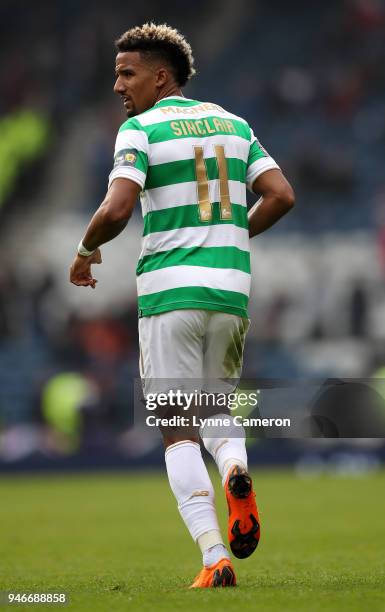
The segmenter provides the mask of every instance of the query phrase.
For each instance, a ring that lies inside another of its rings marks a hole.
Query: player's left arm
[[[292,187],[279,168],[272,168],[259,175],[252,184],[252,191],[261,195],[261,197],[252,208],[248,211],[249,231],[250,238],[265,231],[277,222],[283,216],[293,208],[295,201],[295,195]]]
[[[82,242],[84,248],[88,251],[94,251],[89,257],[78,253],[75,257],[70,269],[70,282],[79,286],[90,286],[94,289],[97,281],[92,277],[91,264],[101,264],[102,260],[99,247],[119,235],[126,226],[133,210],[141,188],[139,184],[127,178],[115,178],[110,187],[103,202],[92,218],[89,224]]]
[[[261,195],[261,197],[248,213],[249,227],[249,234],[250,238],[265,231],[273,225],[285,214],[293,207],[295,199],[293,189],[281,171],[278,165],[256,137],[250,127],[250,144],[247,165],[246,181],[248,189],[254,193]]]

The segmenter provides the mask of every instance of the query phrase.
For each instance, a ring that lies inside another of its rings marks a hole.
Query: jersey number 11
[[[212,204],[209,198],[209,181],[203,155],[203,147],[199,146],[194,147],[196,173],[198,189],[198,201],[199,217],[201,222],[208,222],[212,221]],[[232,220],[232,214],[229,190],[228,175],[224,147],[223,145],[214,145],[216,159],[218,168],[219,178],[220,202],[220,216],[221,220]]]

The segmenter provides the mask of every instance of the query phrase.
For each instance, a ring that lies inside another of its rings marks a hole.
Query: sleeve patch
[[[267,151],[261,143],[257,137],[255,137],[255,141],[260,150],[266,155],[264,156],[269,156],[269,155]]]
[[[114,164],[113,168],[122,167],[122,166],[135,167],[138,159],[138,151],[135,149],[122,149],[115,154],[114,159]]]

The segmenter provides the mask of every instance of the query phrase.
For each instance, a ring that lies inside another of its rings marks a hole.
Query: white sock
[[[230,556],[226,548],[223,544],[216,544],[203,552],[203,565],[207,567],[211,566],[217,563],[224,558],[230,559]]]
[[[167,472],[171,488],[176,498],[179,511],[194,541],[199,541],[200,546],[207,548],[222,542],[215,508],[213,487],[202,457],[199,444],[189,441],[180,441],[166,448],[165,456]],[[200,537],[209,532],[215,532],[207,537]]]
[[[211,454],[216,463],[224,486],[228,472],[232,466],[238,465],[247,470],[247,456],[245,442],[246,435],[243,426],[235,425],[231,416],[223,414],[219,414],[212,418],[230,419],[231,423],[228,427],[210,426],[206,425],[200,428],[200,434],[206,450]]]

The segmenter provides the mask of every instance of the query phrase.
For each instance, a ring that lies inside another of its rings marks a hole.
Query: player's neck
[[[155,104],[161,100],[161,99],[174,96],[183,97],[184,97],[182,92],[180,88],[179,88],[174,85],[171,86],[160,91],[158,94]]]

